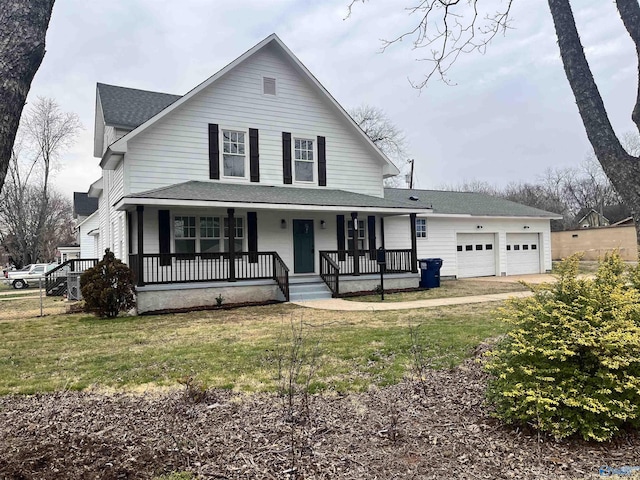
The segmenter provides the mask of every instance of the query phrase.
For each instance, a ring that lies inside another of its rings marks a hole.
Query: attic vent
[[[418,201],[419,199],[418,197],[414,196],[410,196],[409,199],[413,201]]]
[[[267,95],[276,95],[276,80],[275,78],[267,77],[263,77],[263,93]]]

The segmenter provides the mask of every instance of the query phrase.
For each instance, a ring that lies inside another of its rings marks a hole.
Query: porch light
[[[325,229],[326,228],[326,224],[325,220],[321,220],[320,223],[320,225],[321,229]]]
[[[287,223],[285,219],[281,219],[280,225],[281,229],[286,229],[287,227]]]

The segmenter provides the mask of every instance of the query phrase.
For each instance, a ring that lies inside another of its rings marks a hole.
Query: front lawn
[[[528,289],[523,285],[516,282],[505,282],[474,280],[442,280],[439,288],[405,292],[389,293],[385,292],[384,298],[384,302],[405,302],[409,301],[442,298],[447,298],[494,294],[524,291]],[[380,293],[371,295],[345,297],[345,300],[371,302],[382,302]]]
[[[397,382],[411,370],[409,325],[417,326],[429,365],[438,368],[455,366],[484,340],[504,332],[506,327],[494,319],[492,313],[497,303],[414,310],[379,312],[339,312],[307,309],[291,305],[280,305],[159,316],[125,317],[107,321],[82,314],[33,317],[39,313],[38,299],[3,301],[0,310],[0,394],[40,392],[94,387],[100,390],[121,389],[135,391],[166,386],[175,386],[181,377],[192,375],[210,387],[231,388],[243,391],[270,391],[275,388],[276,364],[272,357],[279,337],[291,331],[291,322],[302,322],[309,344],[318,344],[322,355],[320,369],[313,385],[314,390],[363,391],[374,385],[382,386]],[[63,309],[61,302],[47,298],[48,309]],[[11,313],[3,307],[15,304]]]

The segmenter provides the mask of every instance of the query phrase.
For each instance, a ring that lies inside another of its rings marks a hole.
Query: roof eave
[[[130,197],[123,197],[114,206],[116,210],[124,211],[138,205],[149,206],[172,206],[202,208],[227,208],[232,205],[235,208],[246,209],[292,211],[298,211],[302,210],[312,212],[350,212],[354,211],[396,215],[407,215],[410,213],[423,214],[432,212],[432,210],[424,208],[393,207],[348,206],[332,205],[334,206],[320,205],[288,204],[264,202],[213,201],[209,200],[198,200]]]

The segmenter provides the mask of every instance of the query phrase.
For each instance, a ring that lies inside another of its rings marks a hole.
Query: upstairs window
[[[295,165],[294,169],[296,182],[314,182],[314,140],[296,138],[294,141],[294,159]]]
[[[223,174],[226,177],[241,178],[246,178],[246,132],[229,130],[222,130],[223,144]]]

